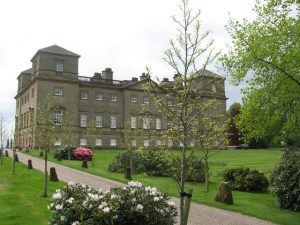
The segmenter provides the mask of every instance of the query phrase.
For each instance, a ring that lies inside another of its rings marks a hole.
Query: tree
[[[210,97],[204,98],[198,90],[203,77],[209,73],[205,68],[220,54],[212,49],[213,41],[207,39],[210,32],[201,33],[200,28],[201,28],[199,19],[200,11],[193,13],[188,4],[188,0],[183,0],[180,8],[181,18],[177,20],[177,17],[173,16],[174,21],[178,27],[178,34],[176,38],[170,41],[170,49],[166,50],[164,54],[164,59],[175,72],[174,82],[156,82],[149,78],[145,90],[154,104],[168,121],[168,136],[176,146],[180,146],[181,153],[180,160],[180,177],[177,183],[180,196],[180,225],[186,224],[188,215],[187,202],[185,202],[185,196],[189,196],[186,192],[185,181],[188,173],[187,164],[194,152],[195,147],[189,152],[186,151],[193,145],[207,149],[208,141],[204,146],[204,141],[207,136],[206,129],[204,129],[203,124],[213,118],[213,115],[209,116],[208,113],[212,112],[212,108],[216,101],[217,92],[212,92]],[[209,82],[214,83],[218,79],[214,79],[217,75],[211,74]],[[198,136],[202,136],[202,141],[198,141]],[[148,68],[148,73],[151,79],[151,72]],[[197,134],[195,130],[202,132]],[[209,145],[209,149],[213,146]],[[209,143],[216,143],[215,141]]]
[[[4,141],[7,137],[7,132],[3,116],[2,117],[2,113],[0,113],[0,144],[1,142],[0,151],[0,164],[3,165],[3,146],[4,142],[3,144]]]
[[[236,146],[240,144],[240,142],[241,144],[239,131],[236,125],[235,120],[240,113],[241,108],[241,104],[239,103],[233,103],[229,108],[227,112],[228,124],[228,137],[229,145],[234,146]]]
[[[57,138],[61,134],[62,130],[62,113],[59,113],[59,116],[55,117],[53,112],[61,112],[61,110],[58,106],[54,104],[53,99],[48,94],[44,99],[40,100],[37,105],[37,109],[35,111],[35,123],[31,124],[31,128],[33,129],[36,143],[44,152],[44,185],[43,196],[47,198],[48,192],[47,194],[48,184],[48,171],[47,167],[48,157],[48,152],[54,147],[54,143]]]
[[[224,66],[232,78],[235,85],[246,79],[248,83],[248,87],[243,90],[244,98],[243,107],[237,125],[243,135],[243,139],[246,141],[263,138],[268,136],[273,138],[273,140],[279,142],[283,140],[289,144],[296,144],[300,139],[300,87],[300,71],[299,67],[300,55],[299,49],[300,45],[300,22],[299,17],[300,13],[300,5],[299,1],[293,0],[269,0],[265,1],[257,1],[254,10],[257,14],[256,18],[252,21],[245,19],[242,21],[230,20],[227,28],[232,39],[232,46],[228,53],[224,54],[221,60]],[[247,80],[250,73],[251,78]]]
[[[125,175],[124,177],[129,180],[131,180],[132,176],[132,174],[134,171],[134,151],[136,148],[137,143],[136,142],[136,138],[138,134],[136,127],[135,128],[131,128],[131,121],[126,122],[123,129],[123,145],[127,150],[128,154],[126,154],[128,157],[126,161],[126,166]]]

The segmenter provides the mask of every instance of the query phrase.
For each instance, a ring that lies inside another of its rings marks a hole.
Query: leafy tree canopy
[[[300,73],[300,23],[299,18],[300,0],[269,0],[261,1],[257,0],[254,9],[257,15],[253,21],[245,19],[241,21],[230,19],[227,28],[232,39],[232,46],[229,51],[221,57],[221,61],[232,78],[233,83],[237,84],[246,79],[246,75],[250,73],[253,74],[251,79],[247,79],[248,87],[243,90],[244,98],[243,106],[238,122],[238,126],[246,141],[254,138],[258,139],[268,136],[280,140],[284,140],[290,144],[300,139]]]

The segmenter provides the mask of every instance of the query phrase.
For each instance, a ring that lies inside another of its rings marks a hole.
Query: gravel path
[[[255,218],[224,210],[215,208],[200,204],[196,203],[192,203],[189,218],[188,225],[274,225],[273,223],[262,220]],[[96,188],[108,189],[117,187],[121,187],[125,185],[121,183],[97,176],[93,175],[73,169],[54,163],[48,161],[48,168],[55,167],[57,173],[60,180],[67,182],[72,181],[86,184],[92,186]],[[21,162],[27,164],[29,158],[32,160],[33,167],[38,170],[43,171],[44,169],[44,160],[34,157],[18,152],[18,157]],[[178,207],[179,203],[179,198],[172,198]],[[10,155],[11,157],[12,152],[7,149]]]

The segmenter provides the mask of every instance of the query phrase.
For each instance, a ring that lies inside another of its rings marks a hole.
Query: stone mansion
[[[35,123],[35,114],[38,107],[38,103],[48,95],[52,96],[54,101],[60,108],[53,110],[53,118],[58,124],[66,118],[70,121],[69,126],[73,126],[73,144],[80,146],[94,146],[100,148],[120,148],[124,138],[124,128],[126,124],[130,124],[130,129],[136,129],[138,134],[134,140],[132,140],[132,145],[137,146],[152,147],[161,145],[165,140],[162,140],[162,132],[166,130],[168,126],[166,119],[160,114],[144,91],[142,85],[149,79],[144,73],[139,77],[133,77],[126,80],[113,80],[113,72],[111,68],[107,68],[100,73],[96,72],[90,77],[79,76],[78,69],[79,55],[56,45],[44,48],[39,49],[31,59],[32,64],[31,68],[20,73],[18,77],[18,89],[15,98],[16,102],[15,141],[16,146],[25,147],[35,147],[39,145],[36,141],[34,135],[30,130],[30,123]],[[201,76],[201,88],[199,92],[203,98],[208,98],[213,91],[217,93],[217,100],[219,104],[213,109],[225,117],[226,113],[226,99],[224,85],[224,78],[207,70],[202,78]],[[92,120],[95,130],[95,134],[91,143],[85,131]],[[144,104],[148,104],[148,112],[152,119],[141,118],[142,110]],[[54,142],[55,145],[65,145],[65,141],[63,137],[58,134]],[[174,82],[164,77],[163,82]],[[151,133],[151,138],[144,132]],[[218,79],[217,84],[211,81]]]

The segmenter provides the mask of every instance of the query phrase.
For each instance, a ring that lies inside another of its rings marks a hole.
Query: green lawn
[[[24,164],[18,163],[16,165],[16,175],[11,175],[11,158],[4,158],[4,165],[0,166],[0,225],[43,225],[48,224],[48,219],[51,212],[46,208],[50,201],[50,197],[46,198],[41,197],[43,192],[43,175],[41,172],[34,170],[28,170]],[[63,187],[63,183],[59,182],[49,182],[49,195],[51,196],[55,189]]]
[[[271,221],[275,223],[289,225],[300,225],[300,213],[277,208],[274,198],[271,193],[250,193],[233,191],[234,205],[230,206],[215,202],[213,199],[217,191],[218,186],[222,179],[221,173],[225,168],[242,167],[248,167],[260,170],[268,176],[269,176],[275,164],[279,161],[281,154],[280,150],[226,150],[214,153],[210,157],[210,192],[208,193],[203,192],[204,186],[203,184],[195,184],[189,183],[186,188],[193,188],[194,192],[193,197],[193,201],[228,210],[239,212],[248,215]],[[59,162],[55,160],[52,155],[49,158],[50,160],[70,167],[115,180],[122,182],[127,182],[123,177],[123,173],[115,173],[107,171],[107,163],[120,151],[112,150],[102,150],[100,151],[94,151],[95,159],[95,164],[93,167],[89,161],[89,168],[85,169],[81,168],[81,162],[77,161],[70,161],[66,160]],[[161,190],[172,196],[178,196],[176,185],[172,179],[165,177],[155,177],[143,175],[134,175],[132,180],[137,180],[141,182],[145,185],[150,185],[158,187]],[[32,150],[29,154],[36,156],[38,156],[40,152]]]

